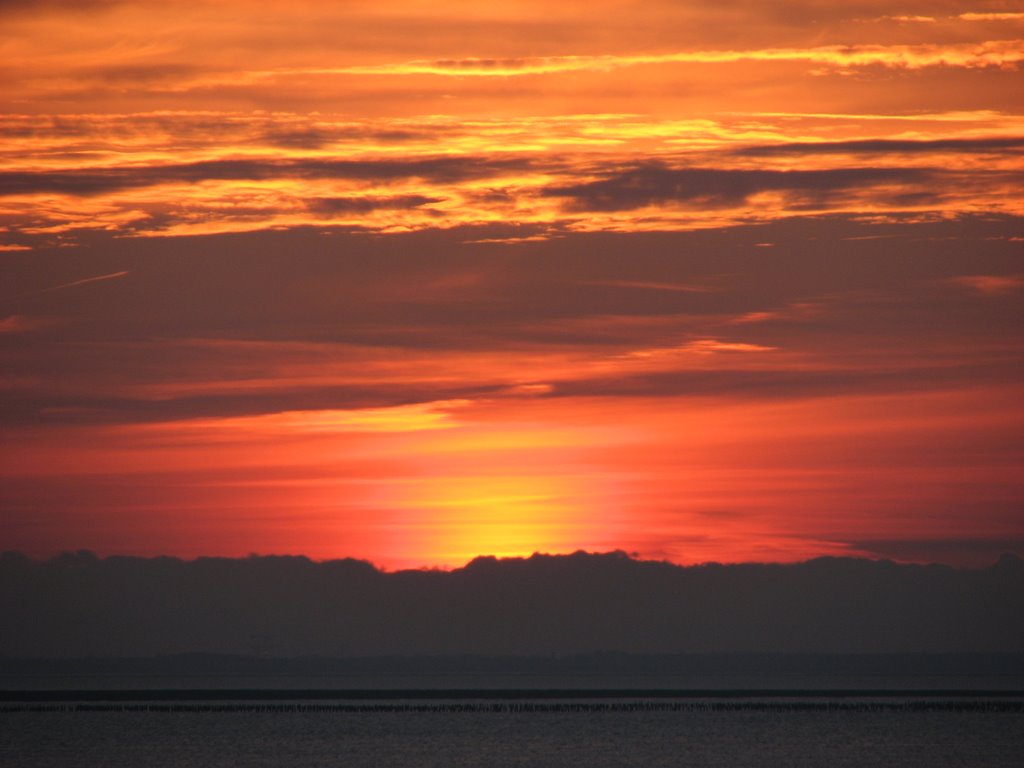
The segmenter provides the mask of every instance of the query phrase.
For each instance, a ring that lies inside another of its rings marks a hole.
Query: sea
[[[5,691],[0,704],[0,766],[14,768],[149,766],[156,768],[242,767],[303,768],[382,766],[492,767],[521,766],[585,768],[607,766],[820,766],[828,768],[886,766],[1017,768],[1024,764],[1024,694],[1007,690],[881,689],[873,690],[663,689],[494,687],[389,689],[191,688],[140,689],[136,688]]]

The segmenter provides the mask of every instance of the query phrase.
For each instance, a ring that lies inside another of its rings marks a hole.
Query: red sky
[[[103,554],[243,555],[251,552],[363,557],[387,568],[460,565],[476,555],[618,549],[676,562],[797,560],[829,553],[978,566],[1024,546],[1022,373],[1024,3],[625,0],[473,2],[65,2],[0,3],[0,435],[0,542],[38,557],[85,547]]]

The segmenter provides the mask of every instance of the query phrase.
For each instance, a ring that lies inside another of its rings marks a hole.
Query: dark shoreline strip
[[[235,703],[87,703],[77,702],[0,705],[0,715],[14,713],[131,713],[367,713],[376,714],[399,713],[528,713],[669,712],[947,712],[970,713],[1024,713],[1024,701],[806,701],[639,701],[610,702],[552,702],[536,701],[401,703],[273,703],[269,702]]]
[[[1005,699],[1024,698],[1024,690],[924,689],[634,689],[468,689],[230,689],[0,690],[0,702],[198,702],[217,701],[226,702],[255,701],[264,702],[287,701],[392,701],[399,700],[482,701],[641,699],[701,700],[706,699],[903,699]]]

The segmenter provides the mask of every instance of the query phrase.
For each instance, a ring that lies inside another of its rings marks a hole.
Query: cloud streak
[[[810,205],[815,212],[871,210],[1015,210],[1013,188],[1024,127],[1010,115],[958,114],[954,125],[1004,133],[958,138],[947,115],[894,119],[897,126],[931,138],[880,138],[836,140],[830,121],[855,118],[821,115],[735,115],[712,120],[642,120],[630,115],[598,115],[584,121],[574,117],[489,119],[467,126],[447,117],[356,121],[285,114],[270,116],[235,115],[220,123],[200,114],[39,118],[13,116],[3,121],[0,154],[11,159],[0,171],[0,196],[8,200],[0,219],[19,239],[7,248],[23,250],[82,229],[104,229],[131,236],[192,235],[298,226],[340,226],[389,231],[486,224],[507,220],[546,227],[679,228],[732,225],[744,205],[760,218],[791,215]],[[614,185],[634,184],[633,198],[645,191],[678,209],[634,222],[629,205],[612,205],[612,195],[625,201],[631,193]],[[600,202],[614,221],[579,220],[582,206]],[[153,141],[153,150],[126,162],[121,146]],[[796,122],[813,141],[783,141],[787,125]],[[700,218],[680,215],[684,208],[717,214]],[[558,203],[572,192],[581,196],[577,206]],[[886,116],[869,115],[860,124],[877,124]],[[596,201],[603,186],[610,197]],[[871,155],[869,167],[856,158]]]
[[[524,161],[483,159],[466,157],[450,158],[441,157],[402,160],[356,161],[334,159],[262,160],[257,159],[235,160],[227,159],[181,164],[128,167],[89,168],[46,172],[0,171],[0,195],[15,196],[50,192],[86,196],[166,184],[193,184],[203,181],[264,181],[278,179],[351,179],[381,181],[385,182],[399,179],[422,178],[443,182],[461,181],[489,176],[510,170],[523,170],[528,166]]]
[[[84,278],[61,284],[19,294],[8,298],[20,298],[44,294],[52,292],[64,290],[94,283],[122,278],[130,274],[130,271],[123,270],[117,272]]]
[[[982,153],[1002,154],[1009,151],[1016,153],[1024,149],[1024,136],[1006,137],[984,137],[964,139],[934,139],[930,140],[870,139],[847,141],[794,142],[746,147],[736,150],[736,154],[751,156],[841,154],[879,154],[894,153],[931,154],[948,152],[973,154]]]
[[[422,60],[395,64],[370,65],[329,69],[284,70],[248,73],[251,77],[272,78],[293,75],[325,75],[342,74],[365,75],[428,75],[454,77],[509,77],[609,70],[648,65],[695,64],[724,64],[738,62],[799,62],[843,68],[878,66],[896,69],[916,70],[930,67],[997,68],[1015,68],[1024,58],[1024,40],[997,40],[978,43],[946,45],[839,45],[804,48],[774,48],[743,50],[727,50],[683,51],[659,54],[636,54],[589,56],[573,55],[527,58],[477,58]]]
[[[647,165],[624,170],[601,180],[566,186],[549,187],[542,193],[546,196],[569,199],[571,207],[578,210],[619,211],[666,203],[684,203],[700,208],[733,207],[743,204],[755,195],[766,192],[792,193],[811,204],[824,205],[833,194],[850,190],[897,184],[908,184],[920,187],[940,175],[931,169],[887,168],[848,168],[813,171],[740,170],[707,168],[674,168],[657,165]]]

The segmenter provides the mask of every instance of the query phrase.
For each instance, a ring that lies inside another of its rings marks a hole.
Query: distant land
[[[374,691],[560,690],[565,691],[755,691],[849,691],[990,692],[1002,691],[1020,696],[1024,690],[1024,653],[954,654],[653,654],[595,653],[541,656],[473,656],[469,655],[269,658],[215,654],[189,654],[128,658],[30,659],[0,658],[0,701],[5,700],[3,692],[52,691],[96,692],[92,698],[102,698],[100,691],[235,691],[308,691],[311,699],[332,691],[370,694]]]
[[[613,662],[629,675],[652,663],[651,673],[699,671],[701,654],[753,654],[737,672],[744,674],[774,654],[809,654],[801,664],[814,664],[815,655],[869,655],[884,666],[885,654],[925,654],[925,667],[946,654],[975,654],[970,673],[975,674],[1024,652],[1024,561],[1010,553],[988,568],[969,569],[842,558],[822,558],[801,563],[679,566],[664,562],[637,560],[623,553],[551,555],[504,559],[481,557],[456,570],[382,572],[367,562],[350,559],[320,562],[293,556],[197,559],[105,557],[81,551],[40,562],[16,553],[0,554],[0,652],[8,672],[35,659],[140,659],[164,657],[163,666],[218,657],[217,669],[233,664],[223,657],[249,658],[243,664],[292,664],[291,674],[317,674],[333,664],[337,673],[360,674],[356,658],[374,674],[372,658],[393,658],[418,657],[408,672],[446,665],[439,657],[462,657],[456,665],[463,673],[482,663],[481,675],[497,671],[479,658],[505,658],[500,669],[509,671],[509,658],[532,657],[524,671],[575,674],[571,666]]]

